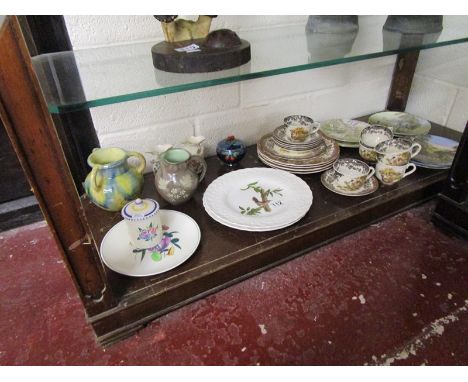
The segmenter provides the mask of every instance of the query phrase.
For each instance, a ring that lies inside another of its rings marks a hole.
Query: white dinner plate
[[[265,231],[283,228],[296,222],[306,214],[312,204],[313,196],[309,186],[300,178],[286,171],[268,168],[249,168],[231,172],[218,178],[209,185],[203,196],[203,204],[208,214],[222,224],[233,226],[233,228],[255,231]]]

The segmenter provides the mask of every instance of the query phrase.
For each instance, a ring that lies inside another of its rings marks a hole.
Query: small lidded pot
[[[220,160],[227,164],[231,166],[236,164],[245,156],[246,150],[245,144],[240,140],[235,138],[235,136],[231,135],[219,142],[216,149],[216,153]]]
[[[159,211],[160,209],[158,202],[152,199],[139,199],[139,198],[126,204],[123,208],[121,212],[122,217],[125,219],[130,239],[135,248],[144,249],[155,247],[162,240],[162,228]]]

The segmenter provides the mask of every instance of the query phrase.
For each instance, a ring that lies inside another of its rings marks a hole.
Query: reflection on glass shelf
[[[305,25],[282,27],[239,33],[240,37],[250,42],[252,58],[250,62],[237,68],[211,73],[190,74],[170,73],[157,70],[152,66],[151,47],[159,41],[89,49],[41,55],[33,58],[33,63],[51,112],[60,113],[161,95],[222,84],[356,61],[389,55],[410,49],[424,49],[457,43],[468,42],[468,16],[443,16],[443,30],[437,33],[423,34],[407,34],[383,29],[387,16],[360,16],[358,31],[339,33],[323,33],[306,31]]]

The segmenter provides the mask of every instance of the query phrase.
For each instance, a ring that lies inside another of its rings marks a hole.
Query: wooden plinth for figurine
[[[250,61],[251,55],[249,42],[245,40],[240,40],[242,44],[232,47],[221,47],[215,48],[204,45],[205,39],[187,41],[170,43],[164,41],[155,45],[151,48],[154,67],[163,71],[179,73],[197,73],[212,72],[237,67]],[[193,44],[199,46],[199,50],[182,50]]]

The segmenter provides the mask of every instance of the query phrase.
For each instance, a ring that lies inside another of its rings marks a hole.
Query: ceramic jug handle
[[[159,159],[153,162],[153,166],[152,168],[155,175],[160,168],[161,166],[161,163]]]
[[[136,167],[136,171],[141,175],[142,175],[146,167],[146,160],[144,156],[140,153],[133,151],[127,151],[127,153],[129,157],[134,156],[138,158],[140,162],[140,164]]]
[[[100,190],[102,185],[98,185],[96,180],[97,172],[98,168],[97,167],[93,167],[91,171],[90,176],[91,185],[98,191]]]
[[[207,165],[203,157],[194,155],[190,158],[189,163],[189,167],[197,174],[199,178],[198,182],[200,183],[202,181],[206,174],[207,169]],[[201,165],[201,172],[199,169]],[[196,165],[193,164],[195,161]]]

